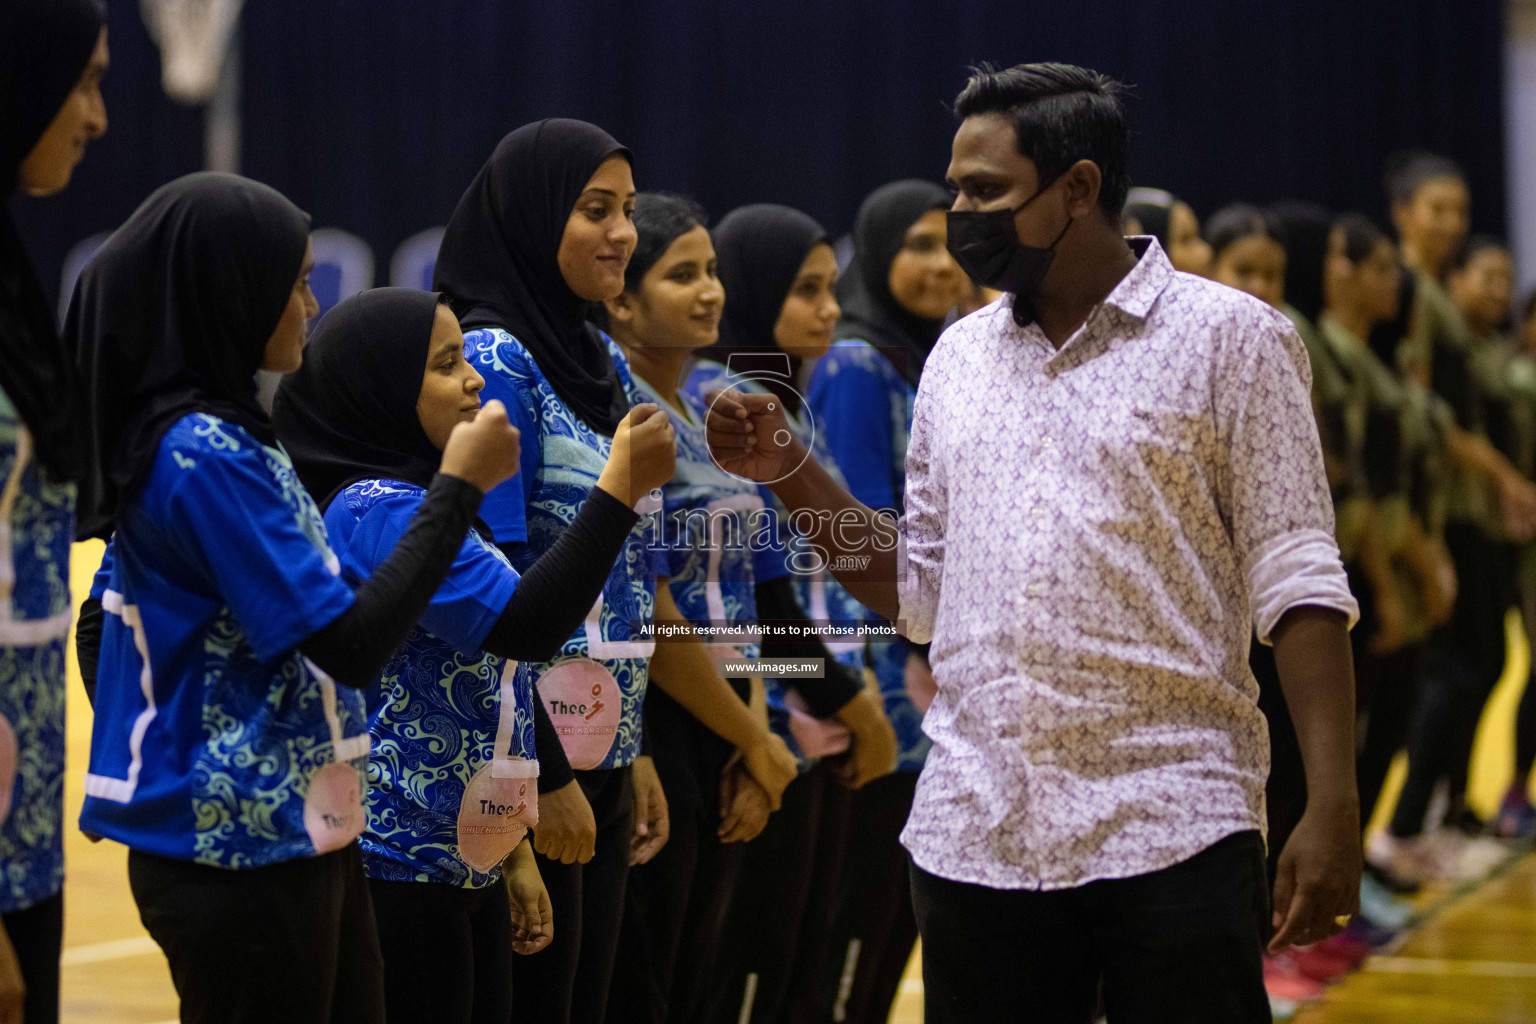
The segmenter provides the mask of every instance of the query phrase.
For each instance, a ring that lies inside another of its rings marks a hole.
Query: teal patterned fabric
[[[228,868],[252,868],[314,854],[304,812],[311,781],[319,770],[338,761],[352,765],[361,787],[368,743],[362,695],[325,679],[297,650],[298,643],[351,607],[353,590],[342,580],[319,513],[282,449],[265,447],[241,427],[196,412],[179,420],[163,438],[150,478],[119,516],[107,579],[98,581],[105,611],[91,754],[81,828],[146,852]]]
[[[31,455],[31,441],[9,397],[0,389],[0,517],[8,531],[0,545],[0,597],[0,712],[14,737],[14,775],[0,780],[9,790],[9,808],[0,829],[0,913],[27,908],[59,892],[63,882],[62,803],[65,745],[65,639],[72,612],[69,590],[69,554],[74,531],[75,486],[54,481]]]
[[[522,432],[520,474],[487,495],[480,514],[519,571],[526,571],[574,519],[607,461],[613,439],[598,434],[575,416],[560,400],[525,347],[504,329],[488,328],[466,333],[466,356],[486,380],[481,401],[502,400],[512,424]],[[654,621],[656,571],[648,535],[650,524],[643,514],[626,541],[603,591],[597,634],[599,643],[647,653],[592,656],[585,626],[578,629],[551,662],[528,664],[534,684],[560,662],[575,657],[591,657],[614,677],[621,701],[617,734],[597,770],[628,766],[640,752],[642,704],[647,683],[650,638],[641,634],[641,624]],[[609,339],[608,346],[626,391],[632,386],[629,369],[621,350]]]
[[[708,625],[718,617],[711,611],[710,590],[716,587],[725,625],[756,621],[755,561],[772,558],[776,549],[769,541],[772,531],[763,490],[756,484],[725,472],[711,460],[703,429],[704,408],[693,396],[678,394],[682,409],[671,406],[646,382],[636,376],[628,393],[632,403],[654,403],[670,414],[678,442],[675,474],[663,489],[664,514],[651,518],[656,535],[657,569],[669,577],[669,588],[681,614],[691,623]],[[758,657],[758,643],[746,643],[737,647],[741,657]],[[719,556],[711,568],[711,543],[719,546]],[[711,529],[719,534],[712,543]]]

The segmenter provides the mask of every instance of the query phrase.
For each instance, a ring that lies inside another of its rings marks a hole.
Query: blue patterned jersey
[[[853,496],[871,508],[902,510],[905,475],[905,456],[915,393],[904,377],[881,352],[862,340],[846,339],[837,341],[814,365],[805,398]]]
[[[0,831],[0,913],[24,909],[59,892],[63,880],[62,799],[65,747],[65,640],[72,614],[69,586],[69,554],[74,532],[75,486],[51,480],[34,456],[31,439],[9,397],[0,390],[0,519],[9,529],[0,533],[0,758],[0,787],[8,801]]]
[[[575,518],[606,463],[613,439],[597,434],[562,403],[525,347],[504,329],[480,329],[466,333],[466,356],[485,379],[482,401],[502,400],[512,424],[520,430],[521,461],[519,475],[487,494],[480,513],[499,545],[510,546],[514,568],[525,572]],[[588,621],[565,643],[555,661],[529,664],[535,686],[574,658],[592,658],[616,681],[620,699],[617,729],[607,753],[589,767],[606,769],[629,765],[640,752],[641,710],[654,640],[641,634],[641,623],[653,622],[656,573],[647,536],[647,520],[643,515],[629,535]],[[610,339],[607,343],[625,389],[631,388],[630,370],[622,353]],[[561,726],[560,709],[550,706],[558,730]],[[540,695],[550,704],[549,686]]]
[[[692,624],[732,624],[754,622],[756,617],[755,581],[785,576],[783,548],[776,543],[763,487],[722,470],[711,458],[703,429],[704,408],[692,395],[678,394],[680,408],[670,405],[644,379],[634,377],[628,394],[633,404],[653,403],[669,413],[676,435],[677,450],[676,473],[663,489],[663,511],[651,519],[658,572],[669,577],[670,591],[682,615]],[[757,657],[759,644],[751,643],[736,647],[742,657]]]
[[[300,654],[297,644],[350,608],[354,598],[328,545],[322,518],[282,449],[264,446],[244,429],[207,414],[193,413],[177,421],[162,439],[148,481],[119,514],[102,600],[105,614],[82,830],[154,854],[228,868],[251,868],[315,854],[305,812],[312,781],[333,764],[350,765],[353,787],[361,785],[369,741],[362,694],[334,684]]]
[[[793,586],[797,600],[812,621],[820,624],[862,622],[867,614],[865,608],[844,589],[824,567],[816,568],[808,546],[803,538],[791,534],[786,539]],[[755,379],[731,375],[721,363],[701,359],[694,367],[683,389],[702,404],[705,396],[711,389],[734,389],[748,393],[768,393],[769,389]],[[822,467],[840,483],[844,482],[836,463],[808,409],[802,407],[798,414],[788,416],[790,427]],[[764,678],[770,725],[801,758],[803,771],[810,762],[803,757],[789,728],[789,712],[785,703],[787,688],[776,679]],[[857,640],[832,641],[826,644],[838,662],[861,671],[864,664],[864,642]],[[789,523],[788,511],[774,495],[772,501],[778,522]]]
[[[891,361],[864,340],[840,339],[815,365],[806,395],[822,435],[844,475],[853,496],[871,508],[902,510],[905,479],[904,465],[915,392]],[[905,687],[905,665],[910,646],[904,640],[869,644],[871,663],[879,683],[886,712],[897,734],[899,771],[920,771],[931,742],[921,729],[922,714],[913,703]],[[865,612],[870,622],[882,621],[874,612]]]
[[[515,590],[519,578],[500,550],[472,530],[417,626],[384,667],[378,681],[366,692],[372,748],[368,769],[368,827],[360,841],[368,876],[397,881],[432,881],[477,888],[500,880],[499,866],[488,873],[476,872],[459,857],[456,828],[461,801],[470,779],[497,754],[534,759],[531,675],[521,666],[480,649]],[[333,499],[324,517],[346,581],[357,585],[389,557],[424,499],[423,488],[389,479],[354,482]],[[508,751],[495,750],[502,710],[502,672],[510,672],[515,707]]]

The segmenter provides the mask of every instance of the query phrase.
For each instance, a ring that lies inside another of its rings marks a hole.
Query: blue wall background
[[[280,188],[325,225],[357,233],[374,248],[381,284],[398,242],[446,219],[461,191],[501,135],[525,121],[557,114],[599,122],[634,150],[639,185],[691,193],[717,217],[741,202],[774,201],[800,206],[841,234],[869,189],[899,176],[942,177],[954,124],[947,108],[972,63],[1058,59],[1092,66],[1135,85],[1132,179],[1173,189],[1204,215],[1226,201],[1303,197],[1385,218],[1380,171],[1388,152],[1419,145],[1448,153],[1465,163],[1474,192],[1474,221],[1481,230],[1504,230],[1503,7],[1497,0],[1087,0],[1046,4],[1029,0],[778,0],[774,2],[614,0],[247,0],[243,16],[243,171]],[[112,129],[91,150],[70,191],[49,200],[12,200],[51,288],[66,248],[82,237],[117,225],[153,187],[203,164],[202,111],[177,106],[160,94],[158,57],[132,0],[109,0],[113,64],[106,86]]]

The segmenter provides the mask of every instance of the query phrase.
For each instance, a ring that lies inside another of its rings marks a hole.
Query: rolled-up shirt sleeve
[[[1334,515],[1310,399],[1311,373],[1305,349],[1294,329],[1276,318],[1238,327],[1220,348],[1214,386],[1217,427],[1223,457],[1218,471],[1222,511],[1247,580],[1252,622],[1259,640],[1267,644],[1274,627],[1289,609],[1305,605],[1334,609],[1346,615],[1352,628],[1359,616],[1358,604],[1350,591],[1334,535]]]
[[[898,590],[901,626],[906,637],[916,643],[931,643],[936,623],[943,566],[948,509],[945,456],[939,421],[944,381],[944,368],[935,360],[929,363],[916,398],[905,463],[905,512],[899,527]]]

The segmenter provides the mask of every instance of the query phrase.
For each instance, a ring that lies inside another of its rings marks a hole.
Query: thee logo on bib
[[[522,814],[527,808],[526,796],[527,792],[527,784],[519,785],[518,794],[519,803],[513,804],[504,804],[486,799],[479,799],[480,811],[482,816],[498,817]]]
[[[457,841],[461,859],[475,871],[488,872],[505,858],[520,842],[527,828],[537,823],[537,789],[530,789],[531,779],[536,778],[536,762],[512,761],[488,763],[480,768],[471,779],[462,798],[457,824]],[[497,773],[498,763],[520,774]]]
[[[605,760],[617,734],[620,718],[620,696],[618,686],[611,673],[600,664],[590,659],[577,657],[561,661],[540,677],[537,686],[571,766],[581,771],[599,767]]]
[[[361,834],[364,824],[362,792],[358,771],[349,764],[333,762],[322,767],[311,779],[304,807],[304,824],[318,855],[344,847]]]

